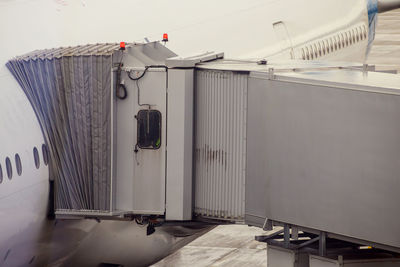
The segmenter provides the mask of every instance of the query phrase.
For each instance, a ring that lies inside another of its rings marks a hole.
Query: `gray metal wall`
[[[195,101],[195,212],[204,216],[219,218],[236,219],[240,220],[244,218],[244,206],[245,192],[244,188],[246,165],[246,120],[247,98],[247,88],[248,74],[238,73],[226,71],[196,70]]]
[[[312,82],[305,80],[301,83],[267,80],[259,78],[249,78],[248,141],[248,171],[246,183],[246,221],[261,226],[265,218],[391,246],[400,248],[399,208],[400,198],[400,95],[385,92],[379,88],[369,88],[357,90],[347,89],[342,85],[312,85]]]

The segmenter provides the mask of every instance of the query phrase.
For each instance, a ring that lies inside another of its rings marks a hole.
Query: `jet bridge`
[[[301,242],[293,238],[300,231],[312,233],[314,241],[332,238],[371,246],[400,253],[400,238],[398,205],[400,198],[398,191],[400,183],[400,145],[398,141],[400,137],[400,76],[367,71],[367,66],[352,66],[348,64],[328,64],[317,62],[253,62],[220,60],[196,65],[195,84],[195,212],[207,217],[220,218],[234,214],[233,218],[244,218],[245,223],[271,230],[275,225],[284,227],[285,239],[282,246],[292,248],[290,242]],[[236,207],[240,207],[238,216],[231,211]]]
[[[165,214],[166,141],[167,83],[167,70],[165,66],[165,58],[177,56],[158,42],[145,44],[128,44],[122,49],[119,44],[100,44],[35,51],[12,60],[7,65],[13,73],[29,98],[40,121],[51,155],[51,178],[55,180],[56,214],[60,216],[113,216],[130,214]]]
[[[182,59],[159,43],[127,44],[123,51],[118,44],[89,46],[39,51],[11,60],[8,65],[32,103],[41,123],[52,157],[51,173],[56,185],[56,215],[63,218],[90,217],[117,219],[132,216],[157,216],[169,221],[186,221],[203,219],[244,223],[268,229],[277,224],[284,227],[286,245],[290,248],[289,230],[306,232],[323,240],[331,237],[400,253],[400,231],[398,225],[399,182],[400,134],[400,77],[392,74],[368,72],[364,66],[297,61],[281,62],[225,60],[222,54],[210,53]]]
[[[91,217],[113,219],[140,216],[161,216],[169,220],[192,220],[192,154],[193,132],[193,87],[194,63],[222,58],[223,54],[209,53],[184,61],[192,67],[170,68],[166,66],[166,60],[177,55],[158,42],[148,43],[98,44],[33,51],[25,55],[10,60],[7,65],[31,102],[40,122],[51,155],[50,172],[55,185],[55,213],[58,218],[74,218]]]

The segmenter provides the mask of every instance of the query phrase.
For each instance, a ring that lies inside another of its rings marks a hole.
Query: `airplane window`
[[[337,45],[336,38],[334,37],[332,38],[331,39],[331,50],[332,52],[337,49]]]
[[[366,39],[367,38],[365,28],[365,27],[364,25],[361,29],[361,31],[362,39]]]
[[[316,44],[314,44],[314,57],[317,58],[318,56],[318,50]]]
[[[0,163],[0,185],[2,183],[3,179],[3,173],[2,168]]]
[[[363,27],[364,39],[368,38],[367,37],[367,34],[366,27],[364,24]]]
[[[336,41],[335,46],[336,48],[334,49],[339,50],[341,46],[340,36],[339,35],[335,37],[335,43]]]
[[[322,48],[321,41],[319,41],[318,44],[318,48],[319,56],[322,56]]]
[[[7,156],[6,161],[6,169],[8,178],[11,180],[12,178],[13,173],[12,172],[12,167],[10,159]]]
[[[21,160],[19,154],[15,154],[15,161],[17,173],[20,177],[22,173],[22,165]]]
[[[314,58],[314,50],[312,44],[310,47],[310,59],[313,60]]]
[[[329,39],[331,38],[327,39],[327,45],[326,43],[327,50],[328,55],[330,53],[332,44],[331,43],[331,39]]]
[[[360,25],[360,39],[363,40],[364,40],[364,36],[362,32],[362,28]]]
[[[305,52],[304,48],[301,49],[302,55],[302,59],[305,60]]]
[[[359,42],[360,41],[359,34],[359,30],[357,27],[355,30],[355,34],[356,42]]]
[[[307,46],[305,49],[306,53],[306,59],[309,60],[310,58],[309,50]]]
[[[37,169],[39,169],[40,165],[40,160],[38,151],[36,147],[34,147],[33,150],[34,162]]]
[[[42,153],[44,164],[47,166],[49,162],[49,155],[47,147],[44,143],[42,146]]]
[[[353,43],[356,43],[357,41],[357,36],[358,36],[355,31],[356,30],[352,29]]]
[[[324,54],[330,53],[329,52],[330,48],[329,39],[328,39],[324,41],[324,47],[325,45],[324,50]]]
[[[342,32],[341,37],[341,48],[344,48],[346,44],[345,37],[345,36]]]
[[[311,59],[315,59],[316,57],[316,50],[315,46],[311,46],[311,50],[310,51],[311,55]]]

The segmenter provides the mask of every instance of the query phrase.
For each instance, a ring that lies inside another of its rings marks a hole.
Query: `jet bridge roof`
[[[120,49],[120,44],[116,43],[102,43],[100,44],[92,44],[73,46],[55,48],[47,49],[36,50],[25,54],[20,56],[17,56],[16,59],[23,59],[25,60],[37,58],[46,59],[44,58],[50,59],[63,57],[68,56],[89,56],[94,55],[98,56],[105,55],[112,55],[116,51]],[[135,45],[134,43],[129,43],[125,46],[131,47]]]
[[[346,84],[346,88],[356,88],[361,87],[366,88],[385,88],[386,92],[399,93],[400,75],[391,75],[389,80],[387,73],[383,73],[371,71],[365,72],[362,71],[364,66],[362,64],[343,62],[302,61],[301,60],[283,61],[269,61],[261,65],[259,61],[233,60],[225,59],[209,62],[196,64],[196,68],[203,69],[230,71],[252,72],[252,75],[264,76],[270,72],[272,72],[275,78],[279,80],[284,79],[298,82],[307,80],[310,82],[322,82],[325,84]],[[372,67],[366,66],[369,71]]]
[[[237,71],[258,71],[263,72],[267,71],[271,68],[278,70],[282,72],[293,71],[299,71],[303,69],[321,69],[325,70],[330,68],[334,69],[355,68],[360,68],[363,66],[362,64],[345,62],[335,62],[315,61],[293,60],[278,60],[273,61],[261,60],[253,60],[231,59],[221,59],[208,62],[199,62],[196,66],[197,68],[202,69],[228,70]]]
[[[46,59],[50,60],[55,59],[59,59],[67,57],[77,57],[81,56],[85,57],[92,56],[111,56],[120,51],[120,43],[99,43],[97,44],[91,44],[45,49],[36,50],[22,55],[14,57],[11,61],[25,61],[41,59]],[[125,43],[125,50],[129,52],[125,56],[132,59],[137,63],[143,63],[140,65],[147,65],[164,63],[165,59],[170,57],[174,57],[177,55],[158,42],[152,42],[148,43]],[[135,53],[134,57],[131,53]]]

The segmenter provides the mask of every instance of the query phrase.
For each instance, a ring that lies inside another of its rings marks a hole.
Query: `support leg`
[[[321,232],[320,234],[319,243],[319,256],[323,256],[322,257],[326,256],[326,234],[325,232]]]

